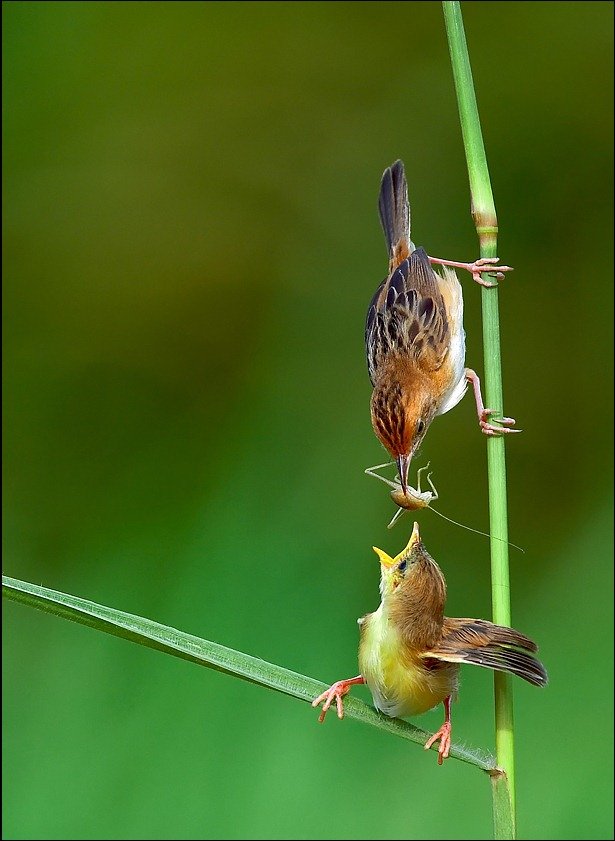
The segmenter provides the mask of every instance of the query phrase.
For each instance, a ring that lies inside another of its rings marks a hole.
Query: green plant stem
[[[328,688],[326,684],[309,677],[215,643],[155,622],[146,618],[130,614],[74,596],[4,576],[2,580],[3,597],[130,641],[248,681],[305,701],[310,702]],[[423,746],[430,734],[401,719],[388,718],[357,698],[347,697],[344,701],[345,716]],[[482,752],[453,744],[450,756],[476,767],[492,776],[498,776],[494,758]],[[336,719],[334,710],[330,717]]]
[[[479,239],[481,257],[497,257],[497,220],[479,117],[463,23],[460,3],[444,0],[443,7],[468,170],[471,196],[471,211]],[[496,624],[511,625],[508,548],[506,474],[504,436],[487,438],[488,476],[491,543],[492,608]],[[496,754],[498,765],[506,774],[511,801],[512,835],[498,835],[498,810],[494,808],[497,837],[514,837],[515,807],[514,740],[512,684],[509,675],[495,673],[495,727]],[[483,338],[485,375],[484,380],[486,405],[503,413],[503,398],[501,366],[498,291],[497,287],[482,289]]]

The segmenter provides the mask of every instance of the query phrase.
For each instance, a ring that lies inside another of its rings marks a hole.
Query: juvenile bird
[[[419,447],[432,420],[453,408],[462,398],[470,381],[473,386],[480,427],[487,436],[520,431],[508,428],[516,422],[511,418],[500,418],[498,427],[488,420],[497,412],[484,407],[478,377],[474,371],[465,367],[465,341],[462,288],[452,267],[466,268],[478,283],[487,286],[494,285],[481,279],[481,272],[495,272],[498,278],[511,268],[507,266],[495,266],[499,258],[484,258],[469,264],[430,258],[422,248],[416,248],[410,238],[410,211],[404,165],[398,160],[384,172],[380,188],[379,211],[389,254],[389,274],[376,291],[367,313],[365,339],[368,370],[373,387],[371,402],[371,418],[375,434],[397,463],[402,490],[406,494],[408,469],[413,455]],[[439,275],[432,268],[431,263],[442,264],[443,275]]]
[[[469,663],[516,675],[537,686],[547,685],[547,675],[543,666],[533,655],[537,650],[536,643],[517,631],[481,619],[445,618],[446,583],[439,566],[426,550],[420,538],[418,524],[416,523],[406,548],[394,558],[374,546],[381,563],[381,603],[377,610],[360,618],[359,676],[337,682],[313,701],[314,708],[324,701],[319,720],[323,721],[334,700],[339,718],[344,718],[343,698],[353,684],[366,683],[370,689],[375,707],[390,717],[415,716],[443,703],[445,708],[445,723],[425,744],[426,750],[439,740],[438,765],[449,755],[451,738],[450,703],[457,695],[459,663]]]

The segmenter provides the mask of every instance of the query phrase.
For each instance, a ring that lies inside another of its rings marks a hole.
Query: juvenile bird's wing
[[[496,625],[485,620],[444,618],[442,637],[438,644],[423,655],[427,658],[459,663],[466,662],[499,671],[512,673],[537,686],[545,686],[548,680],[545,668],[532,654],[537,651],[537,646],[532,640],[513,629]]]
[[[449,351],[451,335],[451,318],[440,286],[444,281],[433,270],[426,253],[422,248],[418,248],[394,270],[378,288],[369,306],[366,322],[365,338],[368,369],[371,381],[374,385],[377,370],[390,353],[411,358],[424,371],[437,371],[442,365]],[[451,299],[447,281],[445,292]]]

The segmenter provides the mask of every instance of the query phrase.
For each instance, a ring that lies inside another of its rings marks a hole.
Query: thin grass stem
[[[478,234],[481,257],[497,257],[497,240],[498,226],[462,17],[460,3],[444,0],[443,7],[470,184],[472,217]],[[487,438],[488,478],[491,545],[492,610],[494,622],[501,625],[511,625],[508,547],[506,470],[504,436]],[[499,779],[493,785],[495,838],[515,838],[515,785],[512,681],[509,675],[497,672],[494,677],[496,759],[504,774],[507,786]],[[486,405],[503,414],[503,399],[498,298],[498,287],[482,288],[482,310]],[[509,797],[509,808],[504,808]]]

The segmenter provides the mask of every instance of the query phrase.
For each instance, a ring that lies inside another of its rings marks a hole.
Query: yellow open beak
[[[420,542],[419,524],[416,521],[414,524],[412,533],[408,543],[403,553],[404,554],[408,553],[416,544]]]
[[[374,546],[373,549],[380,559],[381,565],[387,568],[391,567],[395,564],[395,560],[392,558],[385,552],[377,547]]]
[[[378,556],[382,565],[388,569],[398,563],[404,556],[408,555],[415,545],[420,542],[420,536],[418,523],[415,522],[411,536],[407,545],[394,559],[385,552],[377,547],[372,547]]]

